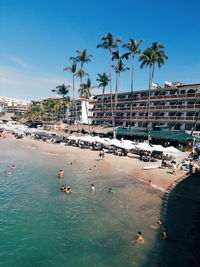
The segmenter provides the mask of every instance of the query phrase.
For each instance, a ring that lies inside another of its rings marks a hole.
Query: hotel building
[[[170,83],[166,82],[164,88],[155,88],[150,90],[150,104],[148,108],[149,90],[142,90],[138,91],[117,93],[116,110],[114,113],[115,125],[122,127],[129,127],[133,126],[138,127],[147,127],[147,121],[149,121],[149,127],[162,126],[167,126],[171,129],[178,130],[192,130],[193,127],[195,131],[200,131],[200,84],[184,84],[180,82]],[[111,94],[95,95],[92,101],[93,106],[90,110],[92,113],[91,119],[93,125],[112,125],[113,120],[111,106]],[[112,96],[113,107],[114,109],[115,95],[114,92]]]

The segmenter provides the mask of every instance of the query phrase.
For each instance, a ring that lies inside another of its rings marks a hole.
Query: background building
[[[128,127],[134,126],[137,127],[147,127],[147,122],[149,119],[149,126],[152,128],[156,126],[166,126],[171,129],[180,130],[192,130],[193,126],[195,131],[200,131],[200,84],[189,84],[187,85],[180,82],[171,83],[167,82],[163,88],[158,87],[155,89],[151,89],[150,94],[150,104],[148,108],[148,90],[134,91],[131,95],[131,92],[125,92],[117,94],[116,112],[114,112],[115,126]],[[93,107],[90,111],[94,114],[91,118],[93,125],[112,125],[113,120],[110,100],[111,100],[110,94],[96,95],[92,101]],[[113,103],[114,108],[115,94],[112,95]]]

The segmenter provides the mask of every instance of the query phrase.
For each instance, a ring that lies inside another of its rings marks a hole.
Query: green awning
[[[183,131],[148,131],[134,130],[122,129],[118,129],[116,132],[117,135],[132,136],[143,136],[148,137],[150,134],[150,137],[163,139],[167,139],[181,141],[193,140],[194,139],[194,137],[188,134]],[[197,138],[195,138],[195,139],[199,139]]]

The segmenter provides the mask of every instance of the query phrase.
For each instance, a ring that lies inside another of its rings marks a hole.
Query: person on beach
[[[63,178],[64,176],[64,171],[62,170],[61,169],[58,173],[58,178]]]
[[[153,181],[149,180],[148,185],[149,188],[152,187],[152,182]]]
[[[162,233],[162,238],[164,241],[167,237],[167,233],[166,230],[163,230]]]
[[[176,165],[173,161],[171,164],[172,170],[172,174],[176,175]]]
[[[91,184],[90,191],[95,192],[95,188],[94,184]]]
[[[141,232],[138,232],[137,234],[137,238],[136,242],[143,243],[144,243],[144,239]]]

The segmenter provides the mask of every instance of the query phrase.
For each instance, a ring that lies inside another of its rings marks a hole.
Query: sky
[[[187,83],[200,83],[200,63],[200,21],[199,16],[200,4],[199,0],[170,0],[166,1],[160,0],[142,0],[138,1],[132,0],[86,0],[82,1],[58,0],[0,0],[0,95],[28,100],[37,100],[55,95],[51,90],[61,84],[72,85],[71,73],[63,72],[63,68],[70,65],[69,57],[76,56],[76,50],[87,49],[88,53],[93,55],[92,61],[84,66],[85,71],[90,75],[93,85],[98,85],[96,79],[98,73],[109,72],[109,51],[95,48],[101,42],[101,38],[108,33],[112,33],[114,37],[120,37],[123,44],[128,42],[130,38],[138,40],[142,39],[144,42],[141,46],[142,51],[156,41],[165,45],[165,52],[168,58],[163,67],[155,71],[154,82],[163,85],[165,81],[181,81]],[[136,57],[135,61],[134,84],[134,90],[147,89],[149,69],[141,69]],[[130,91],[130,70],[121,74],[120,85],[120,91]],[[100,94],[103,89],[95,88],[92,93]],[[79,86],[79,80],[76,78],[76,93]],[[120,45],[119,49],[122,53],[126,52]],[[130,67],[130,61],[126,61],[126,65]]]

